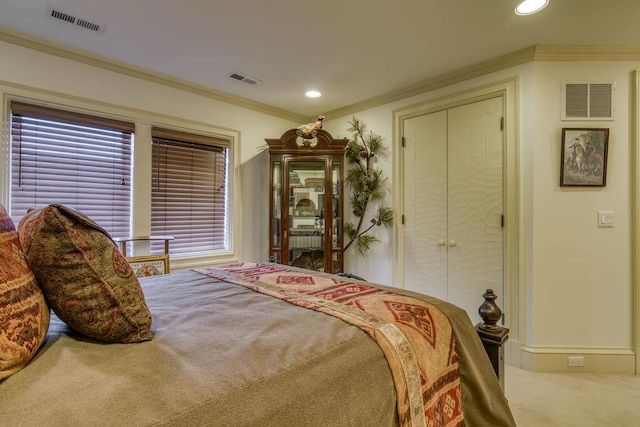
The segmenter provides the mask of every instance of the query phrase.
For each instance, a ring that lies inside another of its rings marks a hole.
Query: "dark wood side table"
[[[476,326],[476,330],[479,336],[502,388],[504,391],[504,344],[508,338],[509,329],[498,326],[494,329],[487,330],[483,328],[484,323],[478,323]]]
[[[495,302],[497,298],[492,289],[487,289],[483,296],[485,300],[479,308],[478,312],[483,322],[477,324],[476,329],[502,388],[504,390],[504,344],[508,338],[509,329],[496,324],[502,317],[502,312]]]

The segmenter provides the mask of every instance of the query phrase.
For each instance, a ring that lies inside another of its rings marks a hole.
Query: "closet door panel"
[[[448,277],[449,300],[466,309],[473,322],[480,321],[477,312],[480,303],[478,298],[488,288],[493,289],[502,301],[503,294],[503,242],[501,222],[502,208],[502,134],[500,128],[500,121],[502,114],[502,99],[497,98],[449,109],[448,132],[449,162],[448,175],[448,239],[456,244],[449,247]]]
[[[447,111],[442,111],[411,118],[404,122],[405,147],[404,152],[404,213],[405,217],[404,236],[404,258],[405,288],[447,300],[447,248],[446,244],[447,234]]]

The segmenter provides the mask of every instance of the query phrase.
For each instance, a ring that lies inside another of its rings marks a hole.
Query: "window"
[[[230,142],[224,139],[157,128],[152,128],[152,192],[151,229],[153,235],[170,235],[175,238],[170,247],[171,254],[199,254],[230,250],[228,183],[229,153]],[[161,244],[152,245],[152,253],[158,253],[162,250]]]
[[[131,154],[134,125],[130,123],[29,104],[11,102],[11,184],[10,207],[11,215],[16,222],[24,216],[29,208],[42,207],[50,203],[60,203],[81,211],[91,218],[113,236],[130,236],[131,200]]]

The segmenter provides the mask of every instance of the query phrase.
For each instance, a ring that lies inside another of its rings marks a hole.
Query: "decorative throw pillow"
[[[31,211],[20,222],[18,228],[19,238],[28,263],[45,295],[48,304],[62,320],[80,333],[101,341],[112,342],[139,342],[151,339],[151,315],[146,304],[140,284],[132,269],[107,232],[84,214],[59,204],[51,204],[44,208]]]
[[[48,330],[50,314],[42,292],[36,282],[34,275],[28,267],[25,257],[20,247],[18,236],[13,223],[4,207],[0,204],[0,379],[6,378],[19,370],[29,362],[41,345]]]

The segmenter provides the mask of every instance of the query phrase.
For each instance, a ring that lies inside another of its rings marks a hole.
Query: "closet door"
[[[404,239],[404,280],[406,288],[447,300],[465,309],[474,323],[479,321],[478,308],[482,301],[481,296],[487,288],[492,288],[501,300],[503,296],[503,247],[501,222],[502,208],[502,134],[500,128],[502,113],[502,98],[495,98],[405,120],[404,125],[405,146],[404,159],[404,212],[405,216]]]

